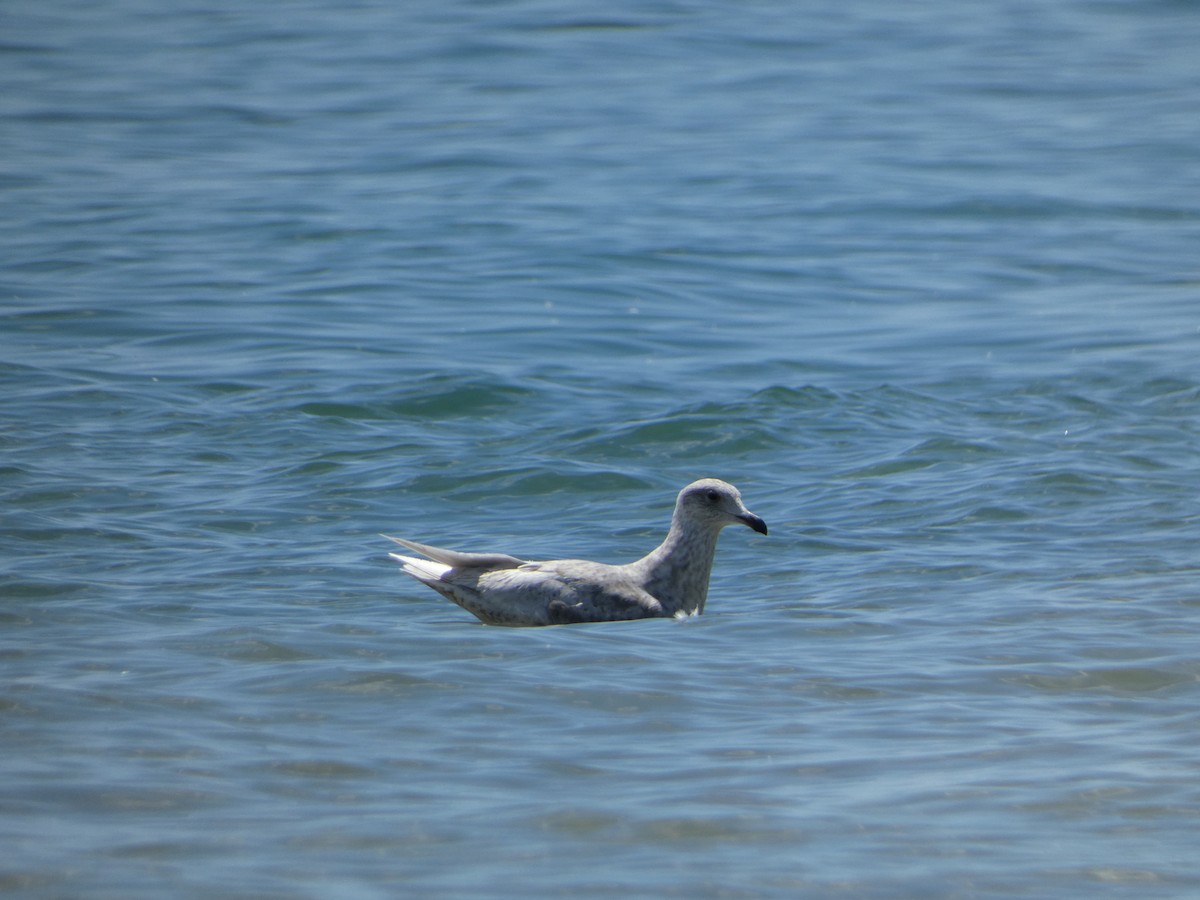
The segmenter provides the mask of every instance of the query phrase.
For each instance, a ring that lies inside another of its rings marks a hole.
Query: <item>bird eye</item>
[[[710,490],[706,492],[706,497],[709,501],[714,503],[718,502],[720,498],[720,494],[715,490]]]

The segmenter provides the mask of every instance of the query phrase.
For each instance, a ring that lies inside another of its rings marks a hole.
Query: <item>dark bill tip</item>
[[[748,527],[761,534],[768,535],[768,528],[764,520],[751,514],[740,518]]]

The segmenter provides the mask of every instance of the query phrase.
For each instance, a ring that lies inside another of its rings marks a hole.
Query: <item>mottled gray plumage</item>
[[[661,545],[640,560],[624,565],[610,565],[583,560],[526,561],[505,554],[459,553],[393,537],[389,539],[429,559],[388,554],[402,564],[404,571],[489,624],[515,626],[547,625],[689,615],[703,613],[717,540],[722,527],[739,522],[765,535],[768,526],[746,508],[736,487],[711,477],[689,484],[678,496],[669,532]]]

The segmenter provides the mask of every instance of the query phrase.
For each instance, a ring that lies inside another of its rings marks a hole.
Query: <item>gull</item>
[[[739,522],[764,535],[769,531],[764,521],[748,510],[735,486],[714,478],[705,478],[688,485],[679,493],[668,534],[662,543],[642,559],[621,566],[576,559],[529,561],[501,553],[464,553],[382,535],[427,560],[392,552],[388,555],[402,564],[403,571],[476,616],[487,625],[534,626],[698,615],[703,612],[718,536],[723,527]]]

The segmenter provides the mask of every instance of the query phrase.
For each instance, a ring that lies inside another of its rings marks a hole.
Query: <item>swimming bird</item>
[[[679,493],[666,540],[642,559],[620,566],[575,559],[528,561],[506,554],[457,552],[385,535],[383,536],[428,559],[393,553],[388,555],[402,564],[403,571],[476,616],[487,625],[533,626],[695,615],[703,612],[719,532],[727,525],[741,523],[764,535],[769,531],[764,521],[747,509],[737,488],[719,479],[705,478],[688,485]]]

